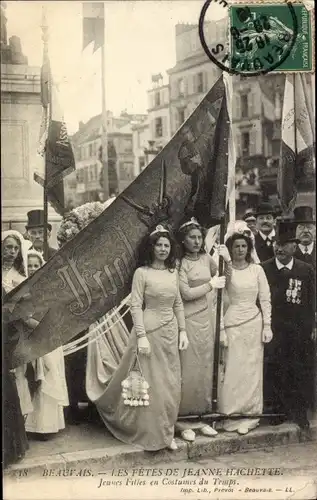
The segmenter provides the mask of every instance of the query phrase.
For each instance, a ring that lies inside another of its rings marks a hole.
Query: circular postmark
[[[199,37],[203,48],[208,58],[221,69],[231,74],[242,75],[246,77],[256,76],[270,72],[280,67],[291,54],[296,42],[298,31],[298,23],[295,10],[291,2],[283,2],[276,4],[233,4],[228,7],[228,3],[224,0],[206,0],[199,17]],[[207,12],[212,2],[222,5],[228,12],[228,25],[229,39],[227,45],[219,42],[206,40],[204,26]]]

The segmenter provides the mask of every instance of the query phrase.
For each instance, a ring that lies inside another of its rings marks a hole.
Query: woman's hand
[[[232,262],[232,260],[229,253],[228,249],[225,244],[221,244],[217,246],[217,249],[220,257],[221,256],[223,258],[226,263],[228,263]]]
[[[273,336],[273,333],[270,326],[266,325],[265,324],[263,330],[262,335],[262,339],[263,343],[268,343],[272,340]]]
[[[221,328],[220,333],[220,346],[226,348],[228,347],[228,341],[227,334],[224,328]]]
[[[224,276],[216,276],[212,278],[211,278],[210,282],[209,282],[212,288],[215,289],[222,289],[225,287],[226,277]]]
[[[142,354],[149,356],[151,352],[151,349],[150,344],[146,336],[142,336],[137,338],[137,348],[139,353]]]
[[[180,331],[179,336],[179,350],[186,350],[188,347],[189,343],[188,338],[186,332],[187,331]]]

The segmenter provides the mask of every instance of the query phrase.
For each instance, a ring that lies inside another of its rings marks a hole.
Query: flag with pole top
[[[10,308],[12,320],[32,316],[40,322],[32,332],[21,324],[21,341],[15,348],[13,359],[14,366],[33,360],[62,345],[85,330],[93,323],[112,309],[119,306],[130,292],[130,284],[136,264],[137,249],[144,236],[158,224],[167,223],[176,230],[185,218],[195,217],[209,227],[223,220],[225,213],[228,166],[228,140],[230,128],[223,77],[220,77],[195,110],[167,144],[147,167],[107,208],[104,212],[81,231],[31,277],[13,290],[6,298],[6,307]]]
[[[296,203],[298,189],[301,183],[307,179],[312,173],[315,168],[314,147],[314,129],[310,95],[312,89],[308,88],[306,79],[308,75],[301,73],[286,75],[282,117],[282,132],[281,157],[277,180],[277,191],[284,217],[285,216],[291,216]]]
[[[43,62],[41,70],[41,101],[43,109],[42,119],[40,131],[40,141],[39,152],[44,158],[45,165],[44,176],[38,173],[34,173],[34,180],[43,186],[46,191],[47,199],[58,214],[63,215],[65,210],[63,178],[75,169],[75,163],[73,151],[68,135],[66,126],[60,104],[58,93],[58,89],[53,80],[51,70],[48,52],[48,47],[46,18],[43,12],[43,39],[44,43],[43,54]]]
[[[103,2],[83,2],[83,50],[92,43],[94,43],[94,52],[104,45],[104,6]]]

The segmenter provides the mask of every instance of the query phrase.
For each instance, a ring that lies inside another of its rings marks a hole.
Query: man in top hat
[[[270,203],[264,202],[258,206],[255,214],[256,216],[256,227],[258,232],[255,236],[255,248],[261,263],[262,262],[274,257],[273,245],[275,237],[275,212],[273,207]]]
[[[31,247],[43,254],[44,248],[43,249],[44,239],[44,210],[32,210],[27,213],[28,221],[26,227],[27,234],[27,238],[32,242],[32,247]],[[56,252],[57,250],[49,246],[48,251],[48,259],[52,257]],[[52,227],[48,222],[48,239],[50,238]]]
[[[315,311],[315,279],[314,270],[312,266],[293,257],[297,248],[296,225],[293,221],[279,220],[277,227],[277,233],[274,248],[275,257],[262,263],[271,291],[272,316],[271,325],[273,333],[273,338],[270,344],[265,345],[264,384],[264,403],[267,411],[269,408],[275,413],[283,413],[286,417],[273,419],[272,424],[277,424],[286,419],[293,421],[304,429],[309,428],[309,422],[307,418],[307,412],[314,394],[313,382],[314,380],[312,355],[314,343],[312,334],[314,327]]]
[[[242,219],[243,220],[247,223],[248,228],[251,230],[254,235],[256,235],[258,232],[256,225],[257,220],[254,212],[253,209],[248,209],[243,216]]]
[[[316,268],[316,245],[315,241],[316,237],[316,230],[315,221],[313,218],[313,211],[311,207],[307,206],[300,206],[294,209],[294,219],[297,224],[296,232],[296,236],[299,241],[298,247],[295,254],[295,257],[309,264],[313,265],[314,268]]]

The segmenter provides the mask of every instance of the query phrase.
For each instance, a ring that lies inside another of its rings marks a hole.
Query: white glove
[[[223,347],[227,348],[228,346],[228,341],[227,334],[224,328],[221,328],[220,333],[220,345]]]
[[[146,336],[142,336],[137,338],[137,344],[138,352],[141,354],[148,355],[146,356],[150,355],[151,349],[149,341]]]
[[[270,326],[266,325],[264,325],[262,333],[262,339],[263,343],[268,343],[272,340],[273,336],[273,333]]]
[[[210,282],[209,282],[213,289],[222,289],[225,287],[226,277],[224,276],[218,277],[220,276],[216,276],[212,278],[211,278]]]
[[[179,338],[179,350],[186,350],[188,347],[189,343],[188,338],[186,332],[187,331],[180,331]]]
[[[232,261],[228,248],[223,244],[219,245],[217,245],[217,249],[219,254],[224,260],[227,263]]]

